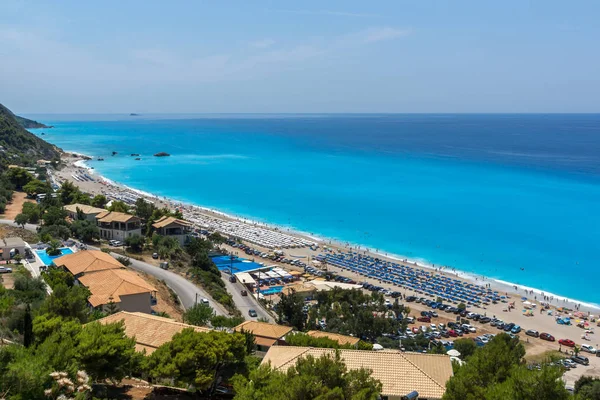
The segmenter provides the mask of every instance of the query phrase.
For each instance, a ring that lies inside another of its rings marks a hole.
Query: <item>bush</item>
[[[121,256],[119,256],[115,259],[125,266],[130,266],[131,264],[131,260],[127,257]]]

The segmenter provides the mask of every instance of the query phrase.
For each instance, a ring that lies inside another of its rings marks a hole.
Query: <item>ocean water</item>
[[[54,129],[33,131],[63,149],[106,158],[103,162],[93,161],[89,164],[107,178],[141,190],[322,236],[363,245],[390,253],[532,287],[587,302],[600,304],[600,290],[596,290],[600,231],[600,115],[204,115],[200,116],[34,115],[35,119],[54,125]],[[173,156],[160,159],[151,155],[164,150]],[[140,153],[142,160],[136,162],[130,153]]]

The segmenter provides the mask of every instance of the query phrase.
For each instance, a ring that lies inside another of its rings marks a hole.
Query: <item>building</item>
[[[173,217],[163,216],[152,225],[158,235],[175,238],[182,246],[186,244],[189,239],[189,235],[192,231],[192,224],[184,220]]]
[[[89,289],[91,294],[88,300],[89,304],[95,309],[103,311],[107,311],[110,303],[114,303],[115,308],[122,311],[149,313],[152,311],[151,307],[156,301],[156,289],[142,278],[137,273],[123,269],[109,269],[107,270],[85,274],[78,279],[79,283]]]
[[[124,267],[121,263],[108,254],[98,250],[85,250],[63,256],[55,259],[54,264],[55,266],[64,268],[68,271],[77,279],[85,274],[90,273],[114,269],[123,269]]]
[[[128,237],[135,235],[141,235],[141,227],[140,218],[126,213],[105,211],[96,215],[96,221],[100,231],[100,238],[108,240],[116,240],[123,241]]]
[[[349,370],[364,368],[372,370],[371,376],[382,382],[382,399],[393,400],[399,400],[408,394],[414,391],[418,392],[420,400],[440,400],[445,392],[447,382],[453,374],[451,361],[449,356],[395,351],[378,351],[346,350],[339,350],[341,357]],[[334,356],[336,349],[284,346],[273,346],[268,351],[261,364],[271,364],[272,368],[284,371],[295,364],[300,358],[311,356],[318,358],[324,355]]]
[[[343,335],[335,333],[326,332],[322,331],[312,330],[305,333],[308,335],[315,338],[327,338],[336,341],[341,345],[350,345],[356,347],[360,339],[355,337]]]
[[[80,210],[83,214],[86,220],[93,222],[97,221],[96,220],[96,216],[101,213],[107,212],[107,210],[87,205],[79,204],[72,204],[64,207],[68,214],[68,217],[72,219],[72,220],[76,220],[78,216],[78,210]]]
[[[21,238],[17,237],[11,237],[9,238],[0,239],[0,252],[2,260],[9,260],[15,256],[20,255],[24,258],[26,257],[25,248],[26,244]]]
[[[306,283],[296,283],[296,284],[284,287],[281,292],[281,293],[289,296],[293,294],[301,297],[305,299],[311,299],[317,291],[317,288],[313,285]]]
[[[210,332],[209,328],[190,325],[178,322],[174,320],[142,313],[121,311],[98,320],[101,324],[106,324],[123,321],[126,336],[135,338],[136,342],[136,350],[142,352],[144,349],[148,355],[152,353],[163,344],[170,341],[175,334],[180,332],[184,329],[191,328],[198,332]]]
[[[236,332],[243,332],[241,331],[252,333],[255,337],[255,341],[258,351],[267,351],[272,346],[279,344],[285,344],[285,336],[292,331],[291,327],[255,321],[246,321],[232,329]]]

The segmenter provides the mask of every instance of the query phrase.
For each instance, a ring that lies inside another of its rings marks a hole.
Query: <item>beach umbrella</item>
[[[454,349],[453,349],[446,351],[446,354],[452,357],[460,357],[460,352]]]
[[[373,350],[382,350],[384,349],[383,346],[382,346],[379,344],[374,344],[373,346]]]

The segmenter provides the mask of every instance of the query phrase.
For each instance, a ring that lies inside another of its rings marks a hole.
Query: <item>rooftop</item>
[[[79,278],[80,283],[90,289],[91,295],[88,301],[94,307],[107,304],[112,300],[115,304],[121,301],[120,296],[154,292],[157,290],[134,272],[123,269],[115,269],[111,270],[107,270],[85,275]]]
[[[136,351],[146,350],[147,354],[150,354],[163,344],[171,340],[174,335],[186,328],[191,328],[198,332],[209,332],[209,328],[190,325],[178,322],[172,319],[155,316],[148,314],[136,312],[128,312],[122,311],[98,320],[101,324],[107,324],[122,321],[124,322],[125,334],[130,337],[135,337],[136,341]]]
[[[96,219],[100,222],[110,223],[113,222],[124,222],[122,223],[128,222],[132,220],[139,220],[139,218],[133,215],[120,212],[113,212],[104,210],[104,211],[96,216]]]
[[[312,330],[307,332],[307,335],[317,338],[326,338],[337,341],[341,345],[346,345],[348,344],[353,346],[357,344],[361,339],[355,337],[343,335],[335,333],[326,332],[322,331]]]
[[[1,240],[0,241],[0,246],[5,247],[3,248],[14,247],[24,247],[26,243],[21,238],[17,237],[8,237],[10,238],[5,238]]]
[[[341,357],[349,369],[358,369],[363,367],[372,370],[372,376],[383,383],[382,396],[404,396],[413,391],[417,391],[422,398],[433,399],[441,399],[445,391],[446,382],[453,375],[450,357],[446,355],[438,355],[418,353],[405,353],[398,351],[339,350]],[[311,355],[316,358],[326,354],[331,356],[335,355],[335,350],[331,349],[304,347],[272,346],[261,363],[270,363],[274,369],[285,371],[296,363],[299,358]]]
[[[239,325],[234,328],[234,331],[239,332],[243,331],[251,333],[256,336],[260,336],[265,338],[280,339],[288,333],[292,331],[291,327],[255,321],[245,321]]]
[[[155,222],[152,226],[157,229],[165,227],[172,224],[177,225],[179,225],[187,227],[193,225],[189,222],[181,219],[176,219],[178,218],[167,216],[163,216]]]
[[[63,266],[74,275],[77,275],[81,273],[87,273],[112,269],[117,269],[124,268],[124,266],[110,255],[98,250],[85,250],[60,257],[54,260],[54,264],[57,266]]]
[[[78,208],[80,210],[85,214],[98,214],[104,212],[108,211],[107,210],[100,208],[95,207],[88,205],[81,204],[75,203],[77,204],[73,204],[65,206],[65,210],[75,213],[76,213]]]

